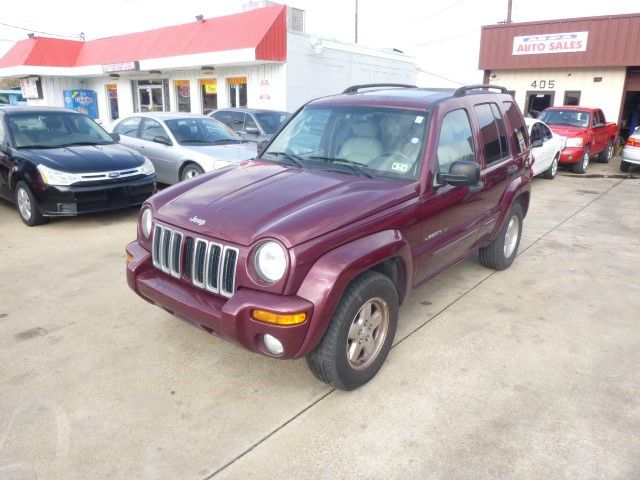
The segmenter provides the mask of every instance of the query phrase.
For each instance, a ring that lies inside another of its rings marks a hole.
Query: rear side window
[[[480,134],[485,161],[485,166],[495,163],[509,156],[506,135],[506,131],[504,123],[496,105],[487,103],[474,106],[475,111],[479,126]]]
[[[145,117],[140,134],[140,138],[144,140],[151,141],[157,136],[163,136],[168,137],[164,129],[159,122]]]
[[[476,161],[475,148],[471,126],[467,112],[463,109],[458,109],[450,112],[445,115],[442,122],[438,143],[437,154],[437,173],[448,173],[452,162],[463,160],[470,161]]]
[[[212,117],[217,120],[228,126],[230,126],[231,122],[231,112],[225,111],[218,111],[213,114]]]
[[[133,137],[137,137],[138,129],[141,118],[139,117],[134,117],[122,121],[115,127],[114,132],[123,135]]]
[[[506,118],[511,129],[510,134],[513,136],[515,148],[517,153],[523,153],[527,148],[527,131],[523,117],[516,104],[510,101],[503,102]]]

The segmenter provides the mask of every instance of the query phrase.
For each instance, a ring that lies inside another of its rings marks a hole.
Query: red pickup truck
[[[572,106],[552,107],[546,109],[540,114],[539,119],[547,124],[553,132],[567,138],[566,147],[561,151],[560,164],[570,164],[575,173],[584,174],[587,168],[590,158],[597,155],[600,162],[608,163],[613,154],[619,131],[617,124],[613,123],[607,123],[602,110],[594,108]]]

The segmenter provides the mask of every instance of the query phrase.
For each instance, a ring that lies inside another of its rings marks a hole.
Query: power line
[[[448,81],[454,83],[461,85],[465,84],[456,80],[445,77],[441,75],[418,68],[417,70],[420,72]]]
[[[404,48],[420,47],[432,44],[438,43],[467,35],[478,31],[480,27],[476,27],[476,28],[451,36],[430,41],[412,45]]]
[[[453,3],[427,16],[413,22],[410,23],[413,24],[421,23],[434,17],[442,13],[455,7],[464,1],[465,0],[458,0]]]
[[[48,32],[41,31],[25,27],[18,26],[0,22],[0,25],[7,27],[21,30],[26,31],[32,33],[38,33],[43,35],[59,37],[64,38],[76,38],[76,39],[80,37],[80,35],[67,35],[59,34]]]

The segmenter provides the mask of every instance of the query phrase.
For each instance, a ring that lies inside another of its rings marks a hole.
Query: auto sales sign
[[[518,55],[547,54],[586,51],[587,46],[588,32],[585,31],[581,32],[559,33],[521,36],[514,37],[512,55]]]

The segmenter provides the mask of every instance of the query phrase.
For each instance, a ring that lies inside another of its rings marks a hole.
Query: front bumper
[[[111,210],[139,205],[155,192],[156,186],[155,175],[149,175],[134,180],[122,181],[86,186],[61,186],[39,185],[34,193],[38,201],[38,205],[42,214],[46,216],[71,216],[80,214]]]
[[[231,298],[225,298],[188,285],[155,268],[152,263],[151,254],[136,241],[127,246],[127,280],[129,287],[145,300],[161,307],[175,316],[207,332],[244,347],[254,352],[272,356],[264,346],[263,335],[269,334],[275,337],[282,343],[284,350],[283,354],[275,358],[297,358],[304,355],[301,349],[311,321],[314,306],[308,301],[296,296],[278,295],[240,287]],[[306,313],[308,318],[302,324],[286,326],[260,322],[251,317],[252,310],[258,308],[281,314]]]
[[[582,160],[585,151],[585,147],[565,147],[561,152],[559,160],[559,164],[573,164],[577,163]]]
[[[625,146],[622,152],[622,159],[626,162],[635,164],[640,165],[640,147]]]

